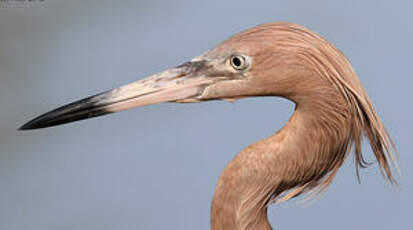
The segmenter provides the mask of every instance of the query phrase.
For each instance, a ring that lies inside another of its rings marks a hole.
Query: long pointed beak
[[[214,81],[203,73],[206,67],[205,61],[193,61],[165,71],[142,80],[99,94],[66,105],[49,112],[34,119],[22,126],[19,130],[26,130],[44,128],[99,116],[136,107],[166,102],[195,102],[199,100],[198,96],[202,93],[205,88]]]

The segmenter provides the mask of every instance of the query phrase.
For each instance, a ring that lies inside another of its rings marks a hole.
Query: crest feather
[[[357,178],[360,182],[359,169],[368,167],[371,163],[367,162],[363,155],[361,147],[363,137],[367,137],[371,148],[378,163],[381,172],[385,179],[393,185],[398,185],[394,177],[391,168],[399,169],[396,158],[396,152],[394,143],[385,128],[375,110],[370,99],[350,63],[343,53],[319,35],[299,25],[288,23],[277,23],[265,25],[276,29],[280,29],[291,41],[284,41],[287,45],[294,46],[302,57],[314,71],[326,79],[338,90],[345,100],[350,112],[352,126],[350,136],[346,144],[340,148],[336,158],[332,163],[327,172],[320,177],[298,186],[280,198],[276,198],[275,202],[285,201],[297,196],[305,192],[317,194],[321,193],[330,185],[343,162],[354,147],[354,158]]]

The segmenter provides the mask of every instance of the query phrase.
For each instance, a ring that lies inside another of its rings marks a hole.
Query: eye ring
[[[230,58],[230,63],[233,68],[237,70],[243,70],[247,68],[248,66],[248,65],[247,61],[245,57],[241,55],[232,55]]]

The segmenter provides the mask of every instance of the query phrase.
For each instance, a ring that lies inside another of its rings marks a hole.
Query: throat
[[[348,141],[342,133],[346,131],[346,118],[341,114],[330,114],[335,112],[331,109],[322,109],[301,105],[297,105],[296,109],[289,121],[283,128],[273,135],[251,145],[238,154],[227,166],[221,175],[215,190],[211,211],[211,230],[268,230],[272,229],[267,219],[267,208],[273,199],[288,190],[293,190],[292,197],[324,183],[323,179],[340,167],[345,157],[337,156],[348,152],[345,151]],[[334,116],[338,118],[333,122],[327,123],[323,120],[323,116]]]

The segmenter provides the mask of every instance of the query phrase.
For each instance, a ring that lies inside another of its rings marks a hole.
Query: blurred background
[[[15,131],[19,126],[36,116],[69,102],[140,79],[151,74],[182,63],[213,47],[235,33],[261,23],[276,21],[289,21],[301,24],[321,34],[345,53],[352,63],[398,148],[402,173],[400,188],[393,189],[382,180],[376,164],[361,172],[362,185],[358,184],[351,156],[339,172],[332,185],[323,197],[310,205],[298,205],[294,201],[269,208],[269,218],[275,229],[413,229],[411,209],[413,204],[412,131],[412,72],[412,5],[410,1],[269,1],[212,0],[200,2],[187,0],[115,1],[45,0],[32,3],[0,1],[0,229],[9,230],[34,229],[209,229],[210,204],[216,181],[227,163],[242,149],[251,143],[270,135],[283,126],[293,112],[294,104],[284,99],[272,98],[245,99],[232,104],[227,102],[209,102],[198,104],[160,104],[48,129],[26,132]],[[365,145],[365,151],[371,160],[372,152]]]

